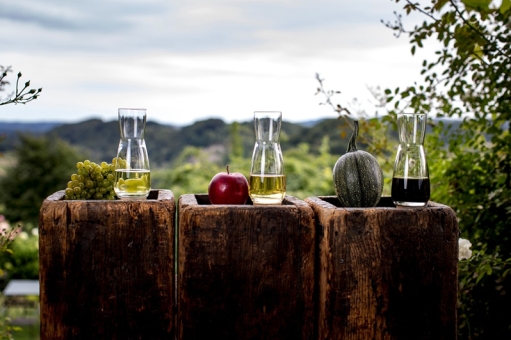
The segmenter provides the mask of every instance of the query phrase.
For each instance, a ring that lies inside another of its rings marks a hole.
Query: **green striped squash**
[[[358,135],[358,121],[354,121],[355,125],[354,132],[350,139],[347,152],[338,159],[333,169],[333,180],[336,193],[340,202],[343,207],[373,207],[377,205],[383,191],[383,172],[376,158],[369,153],[361,150],[357,150],[356,143],[356,139]]]

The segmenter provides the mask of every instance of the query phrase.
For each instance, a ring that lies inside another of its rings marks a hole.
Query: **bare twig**
[[[20,88],[19,83],[22,75],[20,71],[17,76],[16,84],[15,89],[15,93],[10,96],[6,101],[0,102],[0,106],[10,104],[25,104],[33,100],[37,99],[39,95],[43,88],[35,89],[29,89],[30,85],[30,80],[24,83],[23,88],[19,89]],[[0,90],[3,90],[3,86],[4,86],[10,83],[4,80],[8,73],[12,71],[10,67],[5,68],[1,67],[2,71],[3,71],[0,77]]]
[[[338,113],[340,117],[344,118],[347,122],[350,127],[354,128],[353,122],[347,116],[347,114],[351,116],[351,112],[347,108],[340,105],[341,104],[334,105],[331,99],[335,94],[342,93],[339,91],[325,90],[323,84],[323,80],[317,72],[316,74],[316,78],[319,84],[316,94],[322,93],[325,97],[325,102],[319,104],[322,105],[328,105],[332,107],[334,111]]]

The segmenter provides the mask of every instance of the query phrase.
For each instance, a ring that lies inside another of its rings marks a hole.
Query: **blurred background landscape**
[[[360,120],[358,147],[376,157],[383,170],[385,181],[383,195],[389,195],[392,169],[397,147],[396,116],[400,111],[426,113],[430,116],[425,143],[431,182],[431,200],[451,207],[457,215],[461,238],[469,240],[473,251],[470,258],[459,260],[458,339],[511,339],[511,134],[509,130],[511,117],[511,0],[405,1],[366,0],[357,2],[330,0],[306,1],[255,1],[201,0],[166,2],[157,0],[97,1],[82,2],[59,0],[49,2],[0,0],[0,106],[0,121],[0,226],[4,232],[19,227],[22,232],[0,254],[0,340],[11,340],[10,323],[23,327],[14,339],[38,339],[37,293],[22,301],[25,305],[7,308],[6,285],[14,279],[38,280],[38,212],[45,197],[65,188],[79,161],[112,162],[120,138],[116,114],[119,107],[145,107],[148,111],[146,134],[153,188],[172,190],[176,198],[185,193],[205,193],[212,176],[228,167],[248,177],[255,138],[251,114],[256,110],[278,110],[283,112],[281,142],[287,180],[287,194],[302,199],[310,196],[333,195],[332,168],[339,157],[344,154],[351,134],[350,120]],[[18,81],[29,97],[37,101],[25,105],[18,99]],[[9,243],[2,233],[0,241]]]

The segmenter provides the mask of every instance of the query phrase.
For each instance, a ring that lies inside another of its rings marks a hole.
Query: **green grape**
[[[77,171],[70,176],[70,180],[67,185],[64,191],[65,192],[64,199],[69,200],[91,199],[98,200],[111,200],[116,198],[113,186],[115,168],[115,164],[104,162],[96,163],[86,159],[85,161],[76,163]],[[125,164],[125,160],[119,159],[119,164]],[[116,158],[112,159],[117,162]]]

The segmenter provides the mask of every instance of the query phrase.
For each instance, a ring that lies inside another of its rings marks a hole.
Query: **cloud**
[[[0,121],[6,117],[27,120],[43,117],[47,120],[61,119],[75,121],[94,116],[109,120],[116,119],[117,107],[147,107],[149,119],[176,124],[184,124],[213,116],[220,117],[228,121],[250,119],[254,110],[282,110],[286,119],[296,121],[336,115],[326,107],[318,105],[320,98],[313,96],[317,85],[314,76],[317,71],[326,79],[329,88],[343,91],[340,100],[367,96],[366,84],[388,87],[413,81],[420,60],[411,60],[407,40],[394,38],[391,31],[380,24],[380,19],[391,18],[395,3],[378,0],[344,2],[337,0],[205,0],[170,1],[150,0],[71,1],[57,0],[41,3],[35,0],[16,2],[0,0],[0,42],[1,64],[13,66],[16,72],[20,69],[36,87],[44,87],[41,97],[31,104],[0,111]]]
[[[289,35],[293,33],[308,30],[329,30],[329,35],[334,36],[343,31],[347,25],[361,25],[378,23],[384,8],[380,0],[367,0],[363,2],[354,2],[348,5],[339,1],[326,0],[308,1],[218,1],[204,0],[164,2],[160,1],[102,1],[96,0],[84,2],[58,0],[44,3],[33,0],[13,3],[9,0],[0,0],[0,24],[5,27],[0,33],[0,39],[12,50],[22,50],[41,49],[47,47],[65,53],[69,51],[85,50],[106,53],[126,52],[135,54],[139,49],[178,52],[199,52],[257,46],[266,42],[267,35],[260,32],[271,32]]]
[[[34,28],[52,31],[77,31],[100,32],[116,31],[127,28],[129,26],[128,22],[116,16],[112,16],[108,17],[108,13],[114,10],[108,6],[101,6],[101,11],[96,7],[92,6],[84,10],[83,5],[77,2],[67,2],[60,1],[45,3],[30,1],[26,1],[14,3],[3,0],[0,2],[1,13],[0,11],[0,19],[14,23],[27,24]]]

